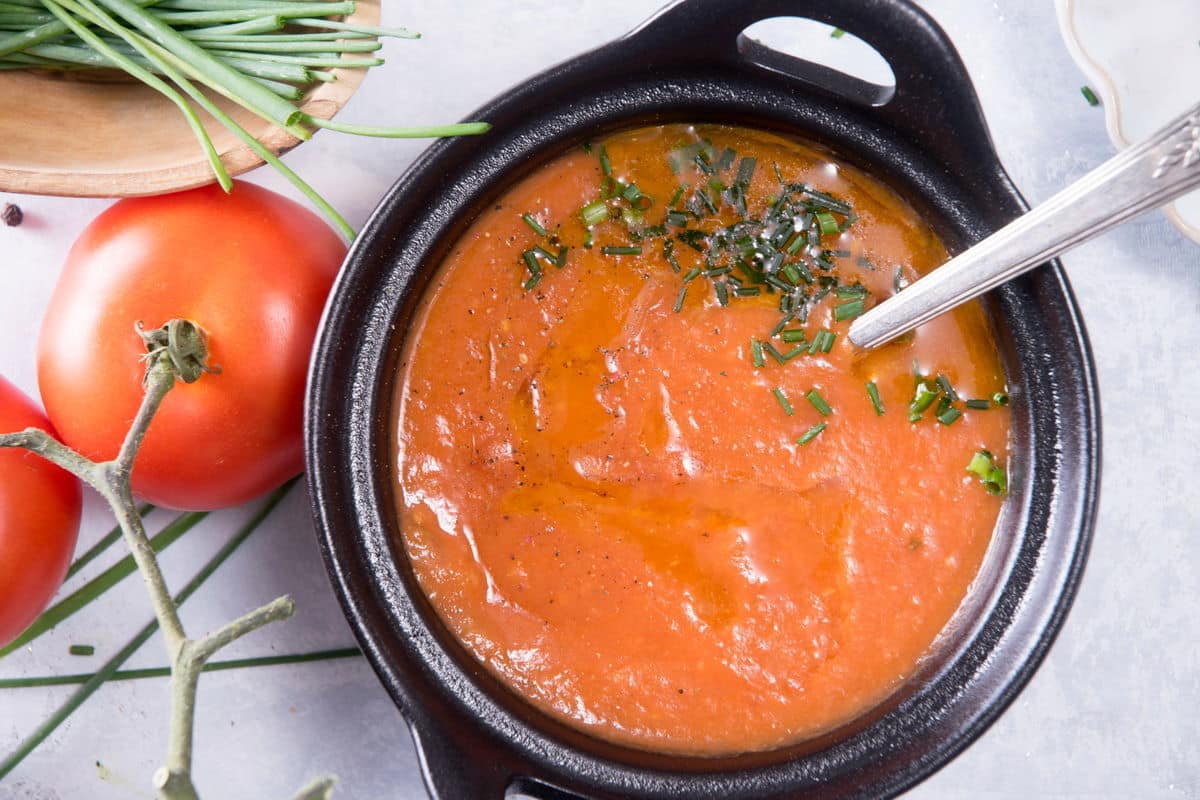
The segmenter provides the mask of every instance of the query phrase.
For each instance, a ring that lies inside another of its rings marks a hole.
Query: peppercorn
[[[6,226],[13,227],[19,226],[24,219],[24,215],[20,207],[11,203],[5,203],[1,212],[0,210],[0,218]]]

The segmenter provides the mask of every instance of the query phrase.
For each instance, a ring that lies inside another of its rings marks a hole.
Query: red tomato
[[[72,475],[32,453],[14,449],[0,449],[0,646],[6,645],[34,621],[60,586],[75,548],[81,513],[81,486]],[[36,406],[10,382],[0,376],[0,433],[12,433],[34,426],[54,434],[50,423]]]
[[[114,458],[141,401],[144,348],[134,326],[138,321],[153,329],[173,318],[188,318],[208,332],[209,364],[221,370],[172,389],[155,417],[133,468],[134,493],[157,505],[202,511],[244,503],[275,487],[302,470],[302,410],[308,358],[326,297],[346,251],[341,241],[321,219],[294,202],[252,184],[238,182],[229,196],[214,185],[175,194],[119,201],[94,220],[73,245],[43,322],[38,353],[39,384],[47,412],[65,442],[95,461]]]

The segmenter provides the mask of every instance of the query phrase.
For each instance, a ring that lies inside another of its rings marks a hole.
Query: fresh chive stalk
[[[305,653],[255,657],[208,662],[201,668],[201,672],[214,672],[241,669],[315,662],[361,657],[362,653],[358,648],[339,648]],[[83,673],[8,679],[0,679],[0,689],[35,688],[84,684],[95,678],[98,673]],[[106,680],[111,682],[170,677],[170,667],[147,668],[115,671]]]

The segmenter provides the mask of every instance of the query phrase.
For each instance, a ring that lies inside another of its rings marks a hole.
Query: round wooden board
[[[174,104],[144,84],[125,80],[105,82],[46,71],[0,71],[0,191],[84,197],[126,197],[148,195],[198,186],[214,181],[211,169],[192,131]],[[338,68],[336,81],[316,84],[299,103],[303,112],[331,119],[359,87],[367,70]],[[300,140],[210,91],[209,96],[239,124],[277,154],[298,144]],[[260,166],[264,162],[218,122],[198,111],[231,176]],[[356,11],[347,21],[371,26],[380,24],[380,0],[358,0]]]

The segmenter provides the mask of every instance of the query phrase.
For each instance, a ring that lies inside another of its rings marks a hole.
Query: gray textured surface
[[[1154,214],[1080,249],[1066,259],[1095,347],[1103,399],[1106,473],[1095,545],[1078,601],[1043,669],[1002,719],[960,758],[909,795],[916,800],[955,798],[1200,798],[1200,623],[1195,612],[1200,516],[1193,498],[1200,428],[1195,399],[1200,386],[1194,367],[1200,344],[1200,251]],[[424,798],[407,732],[364,662],[353,661],[211,675],[202,682],[196,772],[208,798],[283,798],[317,771],[341,774],[340,798]],[[370,77],[347,110],[347,120],[431,122],[457,118],[497,92],[546,66],[623,32],[654,10],[658,2],[529,2],[385,3],[386,22],[411,25],[427,34],[420,43],[390,43],[387,71]],[[1079,99],[1080,77],[1061,42],[1049,1],[929,0],[923,4],[948,28],[977,84],[1001,157],[1030,202],[1040,201],[1111,155],[1100,113]],[[106,686],[0,787],[0,798],[142,798],[165,741],[165,682],[144,681]],[[299,652],[352,641],[324,577],[302,499],[298,495],[213,578],[184,611],[188,625],[207,627],[286,590],[297,597],[301,611],[295,620],[238,644],[232,655]],[[26,198],[27,226],[0,234],[0,372],[33,389],[32,339],[66,247],[104,202]],[[352,220],[360,224],[378,196],[421,149],[421,143],[360,141],[323,134],[288,157]],[[76,619],[0,665],[1,676],[93,669],[150,616],[139,585],[130,581]],[[0,693],[0,751],[8,751],[68,694],[59,689]],[[169,551],[165,559],[169,581],[179,584],[222,542],[244,510],[220,513]],[[102,509],[91,503],[82,537],[89,542],[108,527]],[[153,639],[131,662],[134,667],[162,664],[161,644]],[[70,658],[65,651],[73,641],[96,644],[96,659]],[[254,180],[282,189],[275,176],[259,172]],[[1153,24],[1153,0],[1146,1],[1146,24]]]

